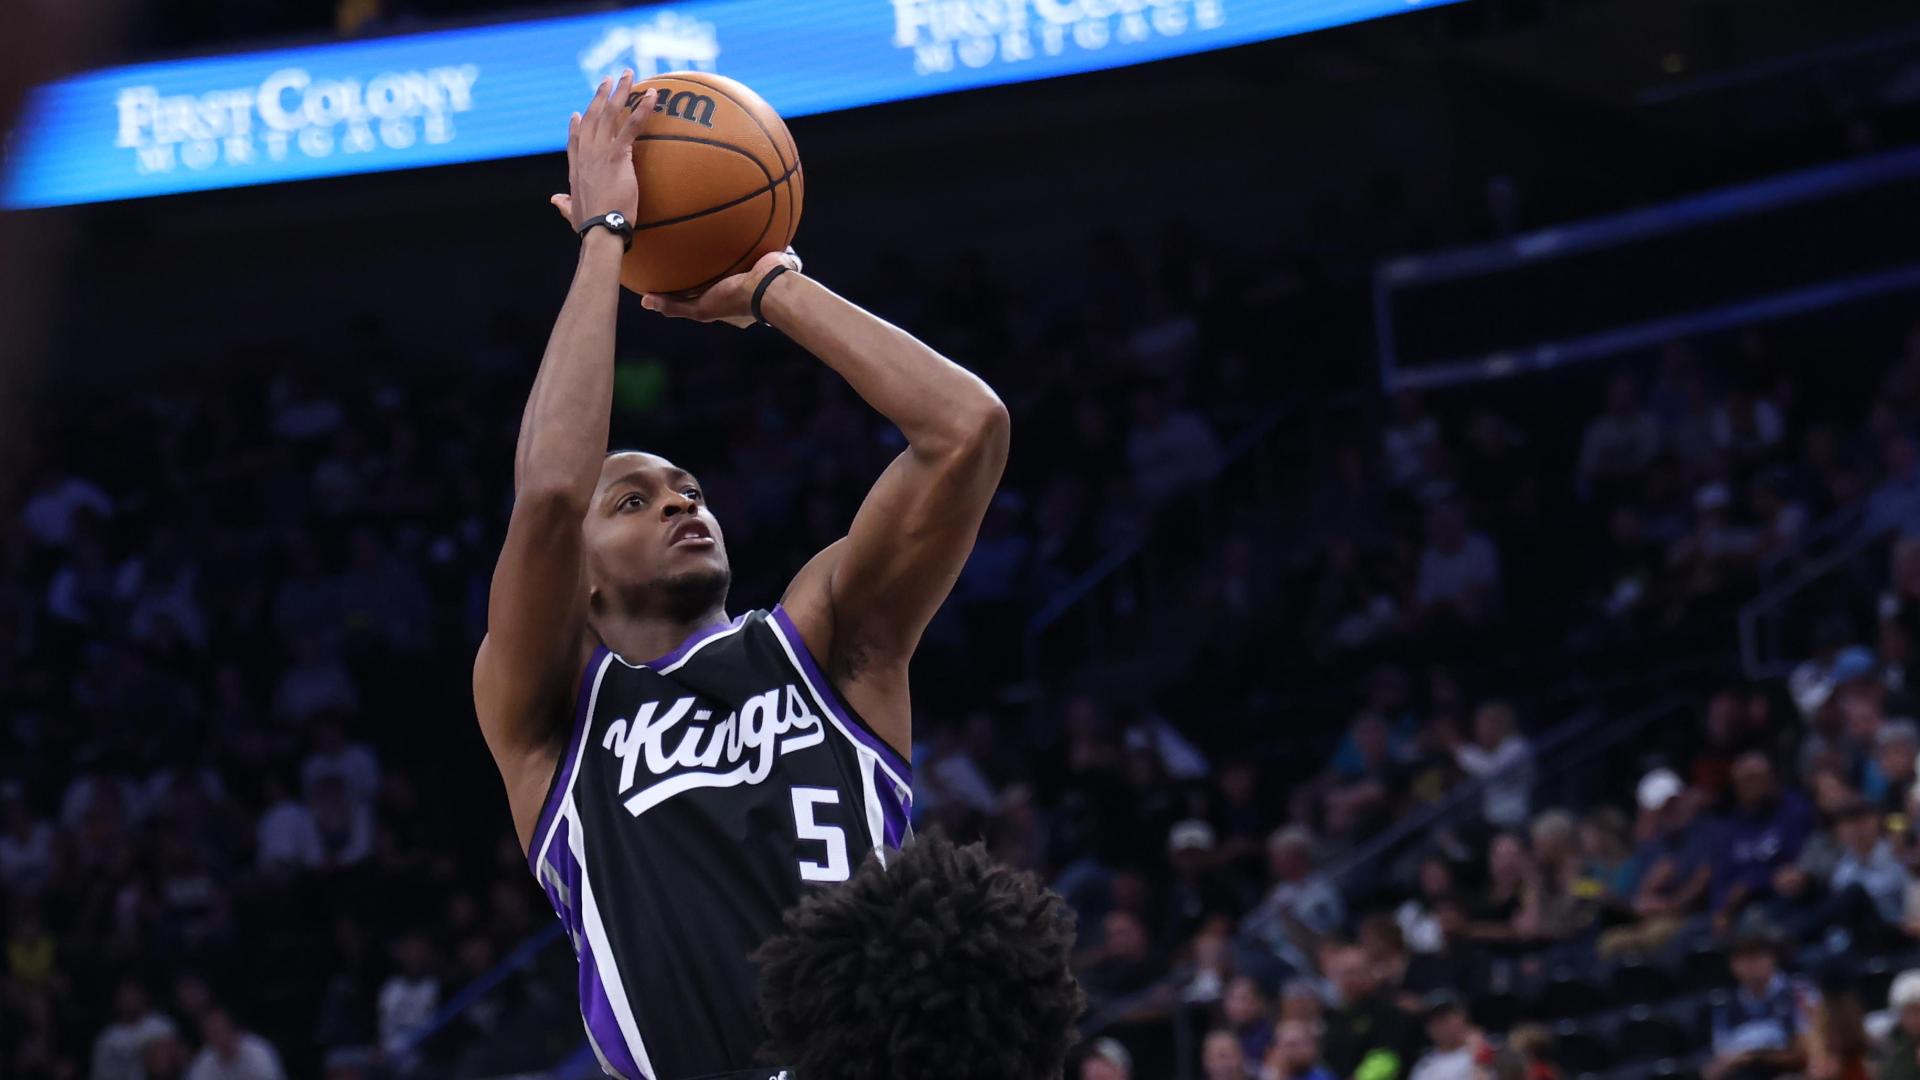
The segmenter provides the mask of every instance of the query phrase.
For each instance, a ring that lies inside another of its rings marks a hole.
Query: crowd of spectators
[[[1008,291],[978,260],[888,266],[849,291],[987,376],[1014,407],[1016,454],[976,550],[917,662],[917,815],[1047,876],[1080,912],[1093,1042],[1079,1069],[1103,1078],[1166,1059],[1149,1034],[1196,1009],[1220,1024],[1194,1047],[1210,1080],[1252,1075],[1438,1079],[1488,1068],[1547,1074],[1552,1040],[1484,1007],[1571,966],[1589,974],[1747,932],[1762,915],[1790,961],[1905,946],[1914,725],[1898,718],[1920,575],[1920,546],[1900,544],[1874,630],[1839,623],[1791,686],[1729,689],[1703,707],[1699,745],[1641,781],[1637,805],[1558,806],[1538,780],[1532,736],[1552,720],[1446,644],[1496,640],[1519,610],[1546,610],[1589,653],[1711,622],[1812,521],[1856,505],[1897,516],[1915,480],[1920,334],[1851,413],[1797,394],[1797,370],[1752,334],[1705,358],[1679,343],[1645,367],[1612,374],[1576,445],[1518,407],[1400,394],[1309,465],[1303,513],[1279,527],[1249,516],[1223,532],[1187,616],[1234,628],[1165,673],[1173,695],[1118,699],[1063,670],[1013,705],[976,671],[1022,672],[1011,643],[1037,606],[1086,567],[1207,491],[1230,441],[1281,395],[1242,312],[1272,284],[1176,227],[1141,252],[1112,237],[1097,242],[1086,282],[1041,299]],[[443,356],[402,359],[377,322],[352,327],[349,367],[301,355],[225,356],[156,385],[99,390],[48,406],[39,469],[16,479],[0,527],[0,889],[5,894],[0,1046],[10,1075],[101,1080],[486,1075],[550,1064],[579,1041],[552,954],[446,1018],[442,1007],[550,923],[526,874],[467,701],[468,671],[509,499],[510,449],[541,340],[538,314],[507,311]],[[620,362],[616,436],[684,458],[710,492],[736,561],[735,607],[767,604],[804,559],[836,537],[899,438],[829,374],[766,340],[705,329],[698,366],[642,356]],[[1277,679],[1263,667],[1281,642],[1312,663],[1366,669],[1345,726],[1232,738],[1178,702],[1199,675],[1245,715]],[[1327,856],[1472,783],[1476,822],[1448,833],[1410,879],[1353,888],[1326,875]],[[1515,587],[1530,562],[1566,571],[1566,548],[1527,552],[1543,511],[1565,513],[1554,537],[1591,532],[1589,575],[1546,596]],[[1303,744],[1326,755],[1311,777],[1281,759]]]

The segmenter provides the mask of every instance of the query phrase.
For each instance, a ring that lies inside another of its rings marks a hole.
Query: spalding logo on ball
[[[761,97],[739,82],[710,73],[681,71],[650,78],[635,86],[627,104],[632,107],[648,89],[659,89],[653,113],[635,142],[634,165],[639,191],[638,211],[634,219],[635,242],[624,258],[621,283],[634,292],[692,297],[723,278],[749,269],[762,255],[789,247],[797,230],[803,202],[803,175],[795,144],[783,120]]]

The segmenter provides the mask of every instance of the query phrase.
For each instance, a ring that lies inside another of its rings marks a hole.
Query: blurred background
[[[1074,72],[1027,82],[991,20],[1025,4],[681,5],[529,11],[473,0],[28,2],[0,48],[11,185],[0,225],[0,455],[0,1075],[92,1079],[587,1077],[569,947],[526,873],[471,707],[468,676],[508,507],[516,426],[576,247],[545,201],[565,180],[560,111],[545,144],[294,182],[128,164],[168,124],[217,126],[220,107],[150,115],[129,142],[72,152],[57,136],[126,135],[125,73],[26,88],[92,68],[293,48],[417,48],[533,18],[649,20],[698,7],[718,30],[714,69],[754,84],[789,115],[809,173],[800,247],[811,273],[986,377],[1014,411],[1014,457],[970,563],[914,663],[916,817],[1043,875],[1078,911],[1087,1042],[1070,1066],[1081,1079],[1920,1076],[1920,851],[1913,824],[1919,705],[1907,678],[1920,607],[1920,10],[1879,0],[1479,0],[1443,5],[1170,0],[1031,4],[1067,20]],[[614,443],[660,450],[698,471],[729,534],[736,608],[769,605],[803,560],[839,534],[900,437],[827,371],[776,335],[668,323],[626,304],[619,338]],[[946,79],[919,46],[959,43],[949,92],[775,86],[729,64],[730,19],[838,34],[840,8],[875,21],[887,69]],[[135,71],[215,92],[231,85],[197,62]],[[1152,18],[1154,44],[1128,54],[1127,19]],[[66,198],[117,160],[102,195]]]

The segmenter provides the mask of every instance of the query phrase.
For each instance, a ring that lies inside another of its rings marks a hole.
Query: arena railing
[[[1146,586],[1156,546],[1175,523],[1177,509],[1191,508],[1189,499],[1156,508],[1137,536],[1108,550],[1064,587],[1047,598],[1027,621],[1022,646],[1029,678],[1038,677],[1046,663],[1045,652],[1050,637],[1076,627],[1084,634],[1082,645],[1088,655],[1100,654],[1105,644],[1106,620],[1090,610],[1097,604],[1135,606],[1121,595]],[[1279,466],[1273,442],[1284,421],[1304,408],[1299,402],[1288,402],[1266,409],[1225,443],[1218,466],[1207,480],[1210,489],[1218,489],[1231,478],[1249,479],[1246,498],[1255,502],[1265,501],[1274,487],[1273,476]]]
[[[1493,242],[1383,260],[1376,266],[1372,288],[1380,382],[1391,391],[1449,386],[1542,371],[1659,346],[1672,340],[1723,331],[1920,288],[1914,233],[1884,228],[1890,207],[1909,206],[1920,188],[1920,148],[1907,148],[1781,175],[1587,221],[1552,226]],[[1805,253],[1805,259],[1766,258],[1782,249]]]
[[[1742,668],[1749,679],[1784,678],[1796,663],[1812,654],[1812,629],[1834,616],[1847,617],[1849,613],[1869,609],[1889,576],[1886,555],[1892,535],[1920,529],[1920,491],[1889,492],[1839,516],[1817,544],[1805,546],[1789,564],[1790,571],[1763,589],[1739,609],[1738,624]]]

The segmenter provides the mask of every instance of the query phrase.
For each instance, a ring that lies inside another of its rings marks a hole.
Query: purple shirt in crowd
[[[1743,888],[1749,897],[1768,894],[1776,870],[1795,861],[1813,825],[1809,803],[1797,792],[1787,791],[1777,796],[1768,807],[1756,813],[1737,809],[1719,822],[1711,889],[1710,905],[1718,910],[1735,888]]]

